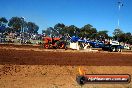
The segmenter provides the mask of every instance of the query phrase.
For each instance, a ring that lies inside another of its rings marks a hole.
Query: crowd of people
[[[16,33],[0,33],[0,43],[14,43],[27,44],[32,44],[33,42],[31,41],[36,40],[42,40],[43,36],[43,34],[27,33],[25,31],[24,33],[20,33],[14,32]]]

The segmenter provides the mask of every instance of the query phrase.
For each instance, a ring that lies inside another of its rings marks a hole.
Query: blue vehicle
[[[71,42],[78,42],[79,38],[80,37],[74,36],[71,37]]]
[[[104,43],[102,42],[91,41],[90,44],[93,48],[100,48],[104,47]]]
[[[104,47],[104,43],[99,41],[92,41],[84,39],[80,39],[80,38],[76,36],[72,36],[71,38],[71,42],[76,42],[88,44],[89,42],[90,46],[92,46],[94,48],[100,48]]]
[[[76,36],[72,36],[71,38],[71,42],[77,42],[86,43],[90,43],[92,41],[84,39],[80,39],[80,38]]]
[[[72,42],[70,43],[78,43],[74,46],[78,45],[76,46],[82,49],[85,49],[83,48],[90,45],[90,43],[89,45],[90,41],[85,39],[80,39],[80,38],[76,36],[72,36],[70,41]]]

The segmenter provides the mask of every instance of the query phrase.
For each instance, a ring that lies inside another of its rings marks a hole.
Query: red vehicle
[[[49,49],[54,49],[52,48],[59,49],[65,49],[66,44],[65,41],[61,40],[61,38],[54,38],[48,37],[44,37],[44,48]]]

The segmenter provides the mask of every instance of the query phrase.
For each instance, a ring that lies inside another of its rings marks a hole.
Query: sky
[[[121,0],[123,1],[123,5],[121,8],[120,13],[118,10],[118,3],[116,3],[120,0],[0,0],[0,17],[5,17],[9,20],[12,17],[16,16],[20,17],[24,17],[27,22],[32,21],[30,22],[35,22],[39,27],[39,33],[42,33],[42,30],[48,28],[48,27],[52,27],[56,24],[59,23],[63,23],[68,26],[70,25],[74,25],[80,28],[87,24],[90,24],[98,30],[98,31],[103,30],[108,30],[111,37],[114,30],[114,29],[118,27],[118,17],[120,20],[120,29],[124,32],[131,32],[132,34],[132,0]]]

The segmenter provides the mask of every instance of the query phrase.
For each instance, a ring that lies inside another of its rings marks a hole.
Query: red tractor
[[[54,38],[48,37],[44,37],[44,48],[49,49],[54,49],[52,48],[57,49],[65,49],[66,44],[65,41],[61,40],[61,38]]]

